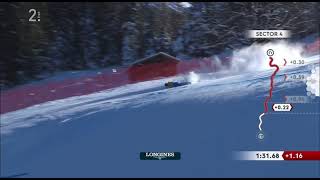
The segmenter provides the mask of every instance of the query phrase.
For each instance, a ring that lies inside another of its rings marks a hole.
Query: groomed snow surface
[[[232,151],[251,150],[320,150],[319,132],[320,128],[319,115],[284,115],[266,114],[263,126],[266,138],[262,141],[257,140],[256,135],[258,131],[258,117],[263,111],[263,102],[268,93],[270,80],[273,69],[236,74],[224,74],[224,72],[207,74],[199,74],[201,81],[185,86],[168,89],[164,88],[164,83],[170,80],[182,80],[182,76],[132,84],[87,95],[74,97],[48,102],[12,112],[1,114],[1,177],[9,177],[159,177],[320,177],[319,170],[320,162],[266,162],[262,161],[250,162],[232,160],[231,155]],[[313,66],[319,66],[318,59],[302,67],[293,67],[281,69],[275,79],[275,89],[272,102],[284,102],[283,95],[306,95],[306,86],[304,82],[283,82],[284,74],[304,74],[309,75]],[[139,161],[139,152],[152,151],[181,152],[183,158],[178,161]],[[296,105],[295,112],[317,112],[320,104],[314,103]],[[317,97],[312,101],[319,102]]]

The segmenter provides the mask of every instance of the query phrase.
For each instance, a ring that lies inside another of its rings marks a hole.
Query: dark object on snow
[[[165,83],[165,87],[170,88],[182,86],[190,84],[190,82],[174,82],[168,81],[170,82]]]

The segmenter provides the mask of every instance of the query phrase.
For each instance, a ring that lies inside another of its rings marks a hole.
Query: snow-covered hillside
[[[41,104],[1,115],[1,176],[12,176],[22,174],[23,177],[214,177],[280,177],[319,177],[319,162],[288,163],[287,162],[267,164],[258,162],[251,163],[232,161],[231,156],[232,151],[243,150],[284,150],[301,148],[305,150],[319,149],[319,115],[300,116],[267,114],[263,125],[266,136],[265,141],[260,142],[255,138],[258,130],[258,116],[263,110],[263,100],[268,93],[270,76],[274,69],[265,70],[235,74],[212,73],[208,74],[199,74],[200,82],[167,90],[163,87],[164,83],[170,80],[181,80],[185,77],[175,77],[164,79],[137,83],[82,96],[73,97]],[[310,74],[312,67],[319,65],[319,56],[315,56],[303,67],[289,67],[281,70],[276,76],[274,96],[272,102],[283,102],[283,95],[306,95],[304,82],[283,81],[284,74]],[[182,153],[182,159],[178,161],[139,161],[139,154],[143,151],[176,151]],[[319,105],[319,98],[314,98],[310,104],[296,105],[295,112],[311,112],[318,113]],[[264,171],[273,172],[267,175]]]

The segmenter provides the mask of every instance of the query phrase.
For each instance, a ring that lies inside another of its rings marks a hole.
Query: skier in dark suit
[[[174,82],[170,81],[166,83],[165,82],[165,87],[170,88],[181,86],[183,86],[191,83],[189,82]]]

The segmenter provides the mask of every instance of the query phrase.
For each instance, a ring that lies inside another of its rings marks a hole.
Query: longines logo
[[[180,160],[181,156],[180,152],[140,152],[140,160]]]

